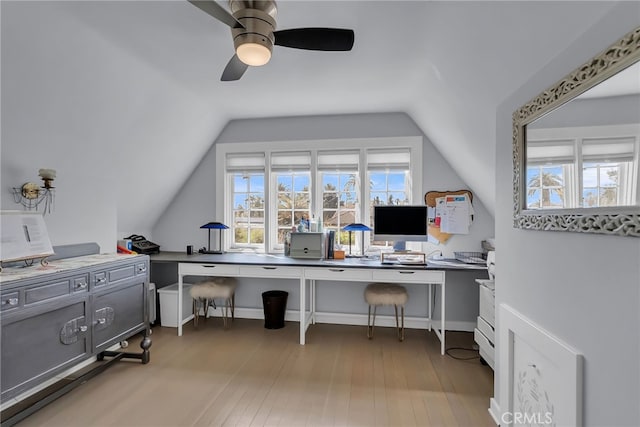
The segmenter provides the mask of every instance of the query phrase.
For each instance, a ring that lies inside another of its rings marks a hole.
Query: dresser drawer
[[[70,278],[25,289],[25,305],[36,303],[54,298],[68,295],[70,292]]]
[[[136,263],[135,268],[135,274],[138,275],[146,275],[148,271],[148,264],[145,262],[139,262],[141,263]]]
[[[366,269],[348,268],[333,267],[331,268],[309,268],[305,269],[305,279],[322,280],[334,280],[338,281],[342,280],[371,281],[372,277],[371,270]]]
[[[477,329],[489,340],[491,344],[495,343],[495,332],[494,328],[481,317],[477,317]]]
[[[81,292],[88,292],[89,286],[89,275],[88,273],[81,276],[73,278],[72,281],[72,292],[76,293]]]
[[[440,271],[410,270],[393,270],[389,269],[387,270],[377,270],[373,271],[373,280],[377,282],[395,282],[408,283],[412,282],[417,283],[444,283],[444,272]]]
[[[20,307],[21,303],[20,296],[20,291],[10,291],[8,292],[2,292],[0,299],[0,308],[3,312]]]
[[[495,300],[494,293],[488,288],[484,286],[479,286],[479,314],[487,323],[493,327],[495,327]]]
[[[302,268],[296,267],[263,266],[239,266],[240,277],[263,277],[286,278],[298,278],[302,277]]]
[[[120,265],[106,270],[98,271],[93,274],[93,284],[95,287],[99,287],[116,284],[127,280],[136,276],[136,264]]]
[[[178,268],[179,270],[179,274],[186,275],[213,276],[238,276],[239,272],[239,265],[227,264],[207,264],[185,263],[180,263]]]

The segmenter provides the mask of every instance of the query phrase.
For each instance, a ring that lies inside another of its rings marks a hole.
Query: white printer
[[[293,258],[320,259],[324,258],[324,249],[325,233],[321,232],[298,232],[296,233],[291,233],[290,238],[290,243],[289,256]]]

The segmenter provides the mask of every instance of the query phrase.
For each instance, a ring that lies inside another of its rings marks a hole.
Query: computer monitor
[[[373,229],[373,239],[377,241],[428,241],[427,216],[427,206],[418,206],[394,205],[392,206],[374,206]]]

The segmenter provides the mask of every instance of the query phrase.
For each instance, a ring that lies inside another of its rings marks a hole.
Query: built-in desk
[[[423,284],[429,286],[427,303],[429,330],[433,328],[441,343],[441,353],[444,354],[446,325],[445,306],[445,271],[450,270],[471,269],[486,270],[485,265],[472,266],[453,260],[442,261],[437,264],[417,265],[382,264],[378,261],[374,261],[357,258],[342,260],[313,260],[289,258],[281,255],[236,253],[214,254],[196,254],[190,255],[174,252],[163,252],[151,255],[152,269],[154,263],[165,262],[178,262],[178,279],[177,318],[182,320],[182,295],[183,280],[185,276],[214,276],[276,278],[298,280],[300,288],[300,344],[304,346],[306,331],[310,325],[315,323],[315,309],[316,281],[323,280],[351,282],[383,282],[411,284]],[[433,286],[441,286],[441,319],[435,323],[432,318],[432,298]],[[191,319],[188,318],[178,323],[177,334],[182,336],[182,325]],[[309,298],[309,305],[307,308],[307,290]]]

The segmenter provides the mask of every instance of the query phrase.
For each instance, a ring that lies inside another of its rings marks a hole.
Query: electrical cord
[[[445,350],[445,354],[454,359],[459,360],[468,360],[479,359],[480,357],[478,350],[476,350],[471,348],[457,347],[450,347]],[[476,353],[475,355],[467,357],[462,357],[456,356],[451,353],[451,350],[455,350],[470,351]]]

